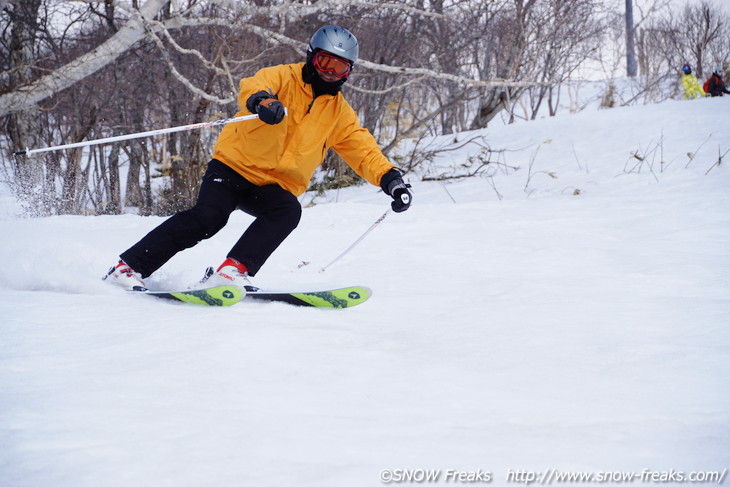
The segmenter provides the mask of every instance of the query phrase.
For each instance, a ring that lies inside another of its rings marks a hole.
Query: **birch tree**
[[[14,87],[11,92],[0,95],[0,116],[28,109],[69,87],[113,62],[117,57],[146,36],[145,22],[149,22],[154,16],[158,14],[168,0],[147,0],[139,10],[131,10],[131,14],[125,24],[105,42],[99,46],[34,81],[30,81]],[[40,4],[40,0],[11,0],[13,4],[23,5],[32,3]]]

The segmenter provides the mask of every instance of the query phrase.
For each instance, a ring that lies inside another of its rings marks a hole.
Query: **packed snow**
[[[354,284],[371,286],[374,296],[361,306],[343,311],[244,301],[230,308],[211,308],[167,302],[125,292],[99,280],[120,254],[164,219],[134,215],[24,218],[5,184],[0,186],[0,485],[11,487],[376,486],[386,483],[425,483],[425,471],[441,475],[430,483],[502,485],[546,480],[559,472],[722,472],[730,466],[730,129],[730,97],[580,112],[421,141],[436,154],[407,176],[415,191],[413,208],[402,214],[391,213],[350,252],[324,272],[318,271],[360,237],[389,208],[389,198],[369,184],[301,199],[306,206],[301,224],[253,280],[265,289],[317,289]],[[239,212],[219,234],[178,255],[147,281],[152,289],[184,288],[198,280],[206,266],[219,264],[252,218]],[[471,178],[422,181],[474,171],[481,160],[490,162]]]

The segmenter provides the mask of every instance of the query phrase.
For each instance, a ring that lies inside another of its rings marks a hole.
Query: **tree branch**
[[[167,0],[148,0],[126,23],[120,30],[105,42],[96,48],[53,72],[29,84],[4,95],[0,96],[0,117],[13,112],[26,110],[42,101],[67,88],[111,63],[120,53],[124,52],[141,39],[145,37],[144,21],[152,19],[164,6]]]

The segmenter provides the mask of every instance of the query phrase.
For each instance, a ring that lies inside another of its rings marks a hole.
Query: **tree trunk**
[[[36,43],[36,28],[41,0],[13,0],[12,28],[10,42],[10,58],[12,67],[9,76],[11,86],[20,87],[28,85],[32,81],[33,73],[34,52]],[[9,117],[8,134],[14,146],[19,149],[33,148],[39,145],[39,139],[40,129],[37,114],[32,111],[27,111],[20,113],[16,113]],[[31,159],[23,156],[14,161],[16,192],[21,199],[31,202],[42,180],[43,172],[42,164],[38,158]]]
[[[482,98],[477,113],[473,119],[469,130],[475,130],[487,127],[488,123],[501,111],[506,108],[509,98],[506,88],[498,88],[493,90],[492,90],[490,94]]]

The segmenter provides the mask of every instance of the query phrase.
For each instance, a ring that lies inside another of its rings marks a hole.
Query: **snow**
[[[730,350],[730,173],[727,162],[716,163],[730,148],[730,97],[583,112],[439,138],[428,143],[433,147],[478,138],[458,150],[443,152],[420,170],[423,176],[453,171],[486,146],[496,151],[480,178],[424,183],[413,173],[414,205],[407,213],[389,215],[360,244],[323,274],[317,271],[363,234],[388,208],[388,199],[371,185],[331,192],[304,210],[302,223],[253,281],[263,288],[294,288],[365,284],[375,291],[370,301],[353,309],[332,311],[245,301],[231,308],[203,308],[126,294],[99,280],[118,255],[164,218],[132,216],[22,218],[6,186],[0,185],[0,483],[4,486],[379,486],[383,469],[424,469],[490,473],[492,486],[520,482],[514,471],[721,471],[730,466]],[[218,235],[175,257],[148,281],[151,288],[183,287],[197,280],[206,266],[218,264],[251,218],[238,212]]]

